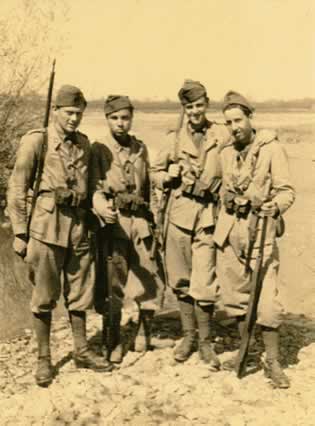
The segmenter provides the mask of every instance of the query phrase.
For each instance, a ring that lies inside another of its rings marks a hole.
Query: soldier
[[[168,204],[164,231],[166,235],[165,246],[165,262],[169,284],[177,297],[179,305],[184,338],[181,343],[175,350],[174,357],[176,361],[182,362],[188,359],[194,349],[196,341],[196,319],[199,332],[199,356],[211,369],[219,370],[220,364],[211,344],[210,322],[216,300],[215,249],[213,239],[217,193],[220,183],[220,170],[218,166],[218,147],[229,139],[229,135],[224,126],[209,121],[206,116],[209,101],[205,87],[197,81],[186,80],[178,95],[188,121],[186,126],[179,131],[170,133],[167,138],[165,149],[160,152],[152,168],[152,178],[156,186],[162,190],[172,189]]]
[[[93,260],[85,221],[90,145],[88,138],[76,130],[80,123],[86,106],[86,101],[81,91],[74,86],[64,85],[58,92],[53,110],[53,123],[48,127],[47,139],[44,135],[44,129],[30,131],[21,140],[14,169],[9,182],[8,197],[8,211],[15,235],[14,250],[25,259],[30,268],[30,278],[34,286],[31,301],[31,310],[33,314],[33,324],[38,344],[38,362],[35,377],[38,385],[47,386],[53,379],[50,350],[50,335],[52,311],[55,307],[61,292],[61,275],[63,279],[63,292],[71,323],[74,342],[74,363],[79,368],[90,368],[96,371],[110,371],[111,365],[89,350],[86,337],[86,310],[92,306],[94,285]],[[38,196],[31,220],[29,238],[27,234],[28,223],[27,204],[28,191],[33,187],[41,146],[44,142],[46,152],[40,182]]]
[[[159,277],[156,261],[150,259],[150,250],[152,243],[152,233],[148,222],[150,214],[150,200],[149,161],[147,147],[134,136],[129,134],[132,124],[134,107],[127,96],[111,95],[105,100],[104,109],[109,131],[104,139],[92,145],[91,168],[91,186],[93,197],[93,206],[96,213],[105,223],[105,227],[112,227],[111,237],[113,241],[113,273],[111,278],[113,297],[112,303],[113,321],[112,346],[108,355],[112,363],[119,363],[123,360],[124,350],[121,338],[120,328],[122,308],[133,302],[140,308],[138,334],[135,341],[135,351],[147,351],[150,346],[150,326],[155,311],[159,306],[158,297],[164,285]],[[103,332],[105,335],[106,321],[105,314],[103,320]],[[107,242],[104,238],[102,242],[106,247]]]
[[[276,229],[277,219],[294,203],[295,193],[290,183],[287,158],[273,131],[256,131],[252,126],[251,120],[254,109],[243,96],[230,90],[224,98],[223,110],[227,125],[233,138],[220,152],[220,161],[223,175],[222,196],[222,208],[220,212],[214,238],[218,246],[217,259],[217,274],[220,285],[222,301],[228,314],[237,318],[240,334],[242,334],[249,296],[251,275],[257,254],[260,238],[258,234],[249,265],[249,272],[245,267],[249,238],[249,229],[252,215],[258,210],[261,216],[268,216],[268,225],[264,249],[263,284],[258,310],[257,323],[262,326],[262,334],[266,352],[265,370],[275,386],[281,388],[289,388],[289,381],[279,363],[279,341],[278,328],[280,324],[282,308],[279,300],[276,280],[279,266],[278,251],[276,241]],[[227,370],[235,366],[235,358],[223,365]]]

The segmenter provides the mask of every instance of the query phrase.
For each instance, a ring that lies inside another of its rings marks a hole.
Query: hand
[[[15,236],[13,243],[13,248],[16,254],[23,258],[24,259],[26,255],[27,249],[27,243],[26,236],[22,235],[24,236]]]
[[[94,209],[97,215],[99,215],[103,220],[104,218],[105,223],[110,224],[116,223],[118,218],[117,210],[114,210],[111,205],[110,205],[105,202],[100,205],[94,205]]]
[[[171,164],[168,169],[168,174],[171,179],[176,178],[180,176],[181,170],[181,166],[178,164]]]
[[[262,205],[261,210],[265,216],[275,217],[280,213],[279,208],[276,202],[272,201],[267,201]]]

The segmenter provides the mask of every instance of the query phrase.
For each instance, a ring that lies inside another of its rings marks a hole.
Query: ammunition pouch
[[[56,187],[54,191],[56,205],[66,207],[81,207],[82,201],[82,196],[75,191],[67,188],[61,187]]]
[[[129,193],[117,193],[115,196],[115,205],[122,215],[129,215],[141,217],[144,217],[148,222],[153,223],[154,221],[153,213],[150,211],[150,207],[148,202],[146,202],[142,196],[137,194]]]
[[[233,215],[235,214],[237,218],[247,218],[248,215],[251,210],[251,204],[250,200],[231,192],[227,192],[224,197],[224,198],[223,202],[227,213]]]
[[[191,184],[187,184],[183,182],[182,183],[181,187],[182,191],[182,195],[189,198],[192,198],[199,202],[204,203],[211,203],[209,202],[216,203],[218,200],[218,194],[216,193],[210,192],[209,188],[202,182],[198,179],[197,179]]]
[[[39,195],[45,197],[54,198],[57,206],[68,207],[78,207],[86,209],[89,207],[86,199],[82,200],[82,195],[73,190],[66,188],[62,187],[58,187],[51,191],[41,191]]]

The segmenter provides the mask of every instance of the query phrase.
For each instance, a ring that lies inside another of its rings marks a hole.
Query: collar
[[[204,133],[204,138],[202,142],[202,147],[203,151],[207,151],[211,149],[218,144],[218,140],[215,129],[211,127],[215,124],[208,120],[207,120],[204,125],[202,129]],[[191,137],[193,133],[191,131],[191,127],[189,123],[187,123],[186,129],[183,130],[180,135],[181,143],[181,149],[185,152],[189,153],[193,156],[198,157],[199,153]]]
[[[75,145],[79,144],[79,142],[76,131],[70,134],[66,134],[62,132],[58,131],[58,130],[55,125],[53,125],[49,127],[49,132],[52,136],[52,140],[54,141],[55,145],[55,149],[58,149],[61,144],[68,140],[69,140]]]
[[[211,126],[211,122],[206,119],[204,123],[199,127],[194,127],[189,121],[187,124],[187,128],[188,132],[192,135],[196,133],[201,133],[204,135],[205,135],[207,131]]]

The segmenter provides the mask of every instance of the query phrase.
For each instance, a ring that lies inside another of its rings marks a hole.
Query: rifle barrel
[[[49,84],[47,97],[46,102],[45,115],[43,125],[44,128],[48,127],[49,119],[51,104],[53,87],[54,83],[55,73],[55,69],[56,59],[54,59],[52,65],[52,71],[51,69]]]

